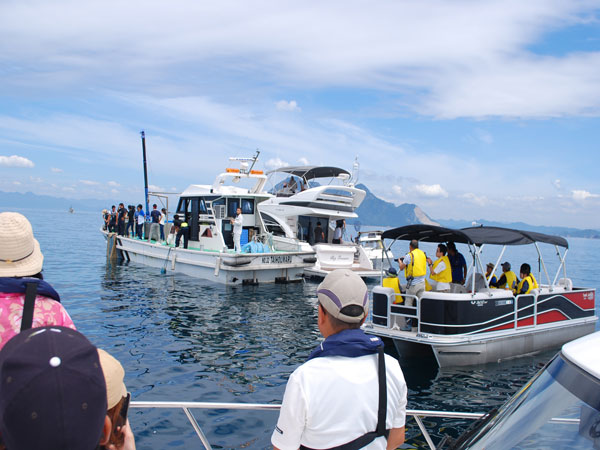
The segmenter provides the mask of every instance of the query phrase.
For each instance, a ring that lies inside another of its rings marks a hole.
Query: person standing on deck
[[[345,228],[345,221],[343,218],[342,220],[338,220],[336,223],[336,228],[335,228],[333,237],[332,242],[334,244],[341,244],[342,236],[343,236],[343,232]]]
[[[400,270],[405,270],[405,275],[407,282],[407,294],[413,296],[420,297],[425,290],[425,278],[427,271],[427,265],[425,253],[419,249],[417,240],[411,240],[409,246],[409,252],[403,258],[398,260]],[[414,297],[407,297],[405,300],[405,306],[414,306],[415,302]],[[411,326],[411,319],[408,319],[405,328],[409,329]]]
[[[136,232],[137,236],[139,239],[143,239],[143,231],[145,219],[145,214],[144,212],[141,204],[138,204],[136,214],[135,212],[136,222]]]
[[[434,291],[441,292],[450,292],[450,284],[452,281],[451,265],[447,255],[447,247],[443,244],[438,244],[436,251],[436,257],[438,258],[434,263],[430,257],[426,260],[430,270],[431,285]]]
[[[320,221],[318,221],[316,226],[314,230],[314,243],[316,244],[320,243],[325,242],[325,237],[323,229]]]
[[[398,360],[383,353],[383,343],[380,338],[366,335],[360,328],[368,313],[368,293],[366,285],[358,275],[347,269],[339,269],[329,273],[317,288],[318,306],[318,328],[325,340],[312,352],[307,361],[292,373],[287,383],[277,424],[271,438],[275,450],[295,450],[299,448],[326,449],[349,445],[344,448],[394,449],[403,444],[405,437],[405,427],[407,388]]]
[[[236,253],[241,252],[241,237],[243,226],[243,219],[242,212],[241,208],[237,208],[236,215],[235,219],[230,219],[233,228],[234,248]]]
[[[161,214],[158,210],[156,204],[153,204],[153,209],[150,214],[151,218],[151,222],[148,241],[150,241],[154,235],[156,237],[155,241],[158,241],[160,239],[160,235],[159,231],[160,229],[159,222],[160,224]]]
[[[135,207],[132,205],[128,205],[128,220],[126,230],[126,236],[129,237],[135,237]]]
[[[167,212],[166,208],[162,208],[161,211],[161,217],[159,221],[160,231],[160,237],[161,241],[165,241],[164,227],[167,220]]]
[[[176,238],[175,243],[175,248],[179,247],[180,240],[183,236],[184,248],[187,249],[188,247],[189,238],[190,234],[190,230],[188,224],[185,220],[181,220],[178,215],[174,215],[174,226],[177,230]]]
[[[513,290],[517,285],[517,278],[515,273],[511,269],[511,265],[509,262],[505,262],[501,264],[502,270],[503,268],[503,273],[496,283],[490,283],[491,286],[501,289],[506,289]]]
[[[467,274],[467,266],[466,261],[463,255],[459,252],[457,250],[454,242],[448,242],[447,246],[448,254],[448,258],[450,262],[451,266],[452,274],[452,283],[459,284],[464,284]]]
[[[116,232],[117,230],[117,215],[116,206],[112,205],[109,222],[108,231],[111,232]]]
[[[120,203],[117,212],[117,231],[118,235],[123,236],[125,235],[125,218],[127,215],[127,211],[125,208],[123,203]]]

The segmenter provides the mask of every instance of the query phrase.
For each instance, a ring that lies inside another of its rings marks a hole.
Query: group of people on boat
[[[419,247],[419,241],[411,240],[409,244],[409,252],[401,258],[397,259],[400,270],[404,270],[406,283],[403,287],[399,280],[397,271],[393,266],[386,270],[386,275],[382,281],[383,287],[390,287],[397,293],[395,303],[403,303],[407,306],[413,306],[415,299],[421,297],[425,291],[451,292],[451,284],[464,285],[467,278],[467,267],[465,257],[458,252],[454,243],[438,244],[436,250],[436,259],[429,258]],[[529,264],[525,263],[520,266],[520,280],[512,270],[509,262],[504,262],[501,266],[504,272],[499,279],[493,274],[494,265],[491,263],[487,264],[486,277],[490,288],[505,289],[512,290],[514,295],[529,293],[533,289],[537,289],[539,286],[533,275]],[[399,294],[409,294],[405,298]],[[409,329],[411,323],[407,323],[406,328]],[[429,267],[429,278],[427,278],[427,271]]]
[[[113,204],[110,211],[106,209],[102,210],[103,226],[103,230],[110,232],[116,233],[120,236],[150,240],[154,237],[156,241],[165,241],[165,225],[168,221],[167,214],[167,210],[163,207],[160,211],[155,203],[152,210],[147,217],[142,205],[138,203],[137,208],[129,204],[126,210],[124,203],[119,203],[118,209]],[[150,221],[149,233],[146,237],[144,227],[147,218]]]
[[[93,345],[76,327],[60,300],[60,295],[42,276],[43,256],[28,219],[17,212],[1,212],[0,217],[0,449],[18,450],[79,448],[86,449],[135,450],[135,441],[127,416],[130,396],[124,383],[124,370],[120,362],[107,352]]]

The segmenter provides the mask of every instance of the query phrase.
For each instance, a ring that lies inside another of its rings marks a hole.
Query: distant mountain
[[[105,208],[109,209],[112,204],[118,205],[118,201],[113,201],[93,199],[85,199],[77,200],[45,195],[39,195],[29,192],[25,193],[5,192],[0,192],[0,210],[5,210],[11,208],[32,208],[62,210],[67,211],[71,206],[75,212],[80,211],[100,211]]]
[[[416,205],[407,203],[397,206],[390,202],[385,201],[377,197],[363,184],[360,184],[355,187],[366,191],[366,197],[356,211],[359,217],[358,219],[352,219],[347,221],[349,224],[358,223],[366,225],[374,225],[386,227],[395,227],[412,224],[417,224],[421,223],[435,225],[439,224],[434,221]]]
[[[521,222],[513,222],[509,223],[489,221],[484,219],[479,219],[475,221],[456,220],[446,219],[438,219],[438,222],[443,226],[451,228],[462,228],[477,225],[492,226],[496,226],[530,231],[534,231],[547,234],[563,236],[564,237],[580,237],[585,238],[600,239],[600,230],[586,229],[579,229],[566,227],[552,226],[537,226],[531,225]]]

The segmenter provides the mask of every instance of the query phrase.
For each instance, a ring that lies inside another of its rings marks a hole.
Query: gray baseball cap
[[[368,290],[366,285],[359,275],[347,269],[337,269],[327,275],[323,281],[318,287],[317,292],[318,300],[328,313],[337,319],[347,323],[358,323],[368,314]],[[357,316],[350,316],[343,313],[342,311],[346,306],[356,305],[361,307],[363,312]]]

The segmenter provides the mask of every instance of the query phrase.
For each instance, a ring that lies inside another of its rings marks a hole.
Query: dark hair
[[[358,322],[354,323],[349,323],[342,320],[334,317],[319,303],[319,304],[323,311],[329,318],[330,322],[336,333],[345,329],[359,329],[362,323],[362,320]],[[361,315],[364,311],[363,307],[356,305],[347,305],[340,310],[340,312],[348,316],[352,317],[356,317]]]
[[[114,209],[117,207],[114,205],[113,204],[111,208]]]
[[[447,243],[447,246],[448,250],[456,251],[456,248],[455,243],[450,241],[450,242]]]
[[[418,249],[418,241],[414,239],[412,240],[411,240],[409,245],[414,249]]]
[[[318,220],[317,225],[320,226],[321,224],[320,220],[319,222]]]
[[[153,208],[157,208],[157,204],[153,204]]]
[[[447,253],[447,247],[443,244],[439,244],[438,247],[441,253],[442,251],[443,255],[446,255]]]
[[[528,275],[531,273],[531,269],[529,264],[527,263],[523,263],[520,268],[520,273],[522,273],[526,275]]]
[[[137,207],[139,208],[143,208],[142,205],[143,204],[138,204]]]

